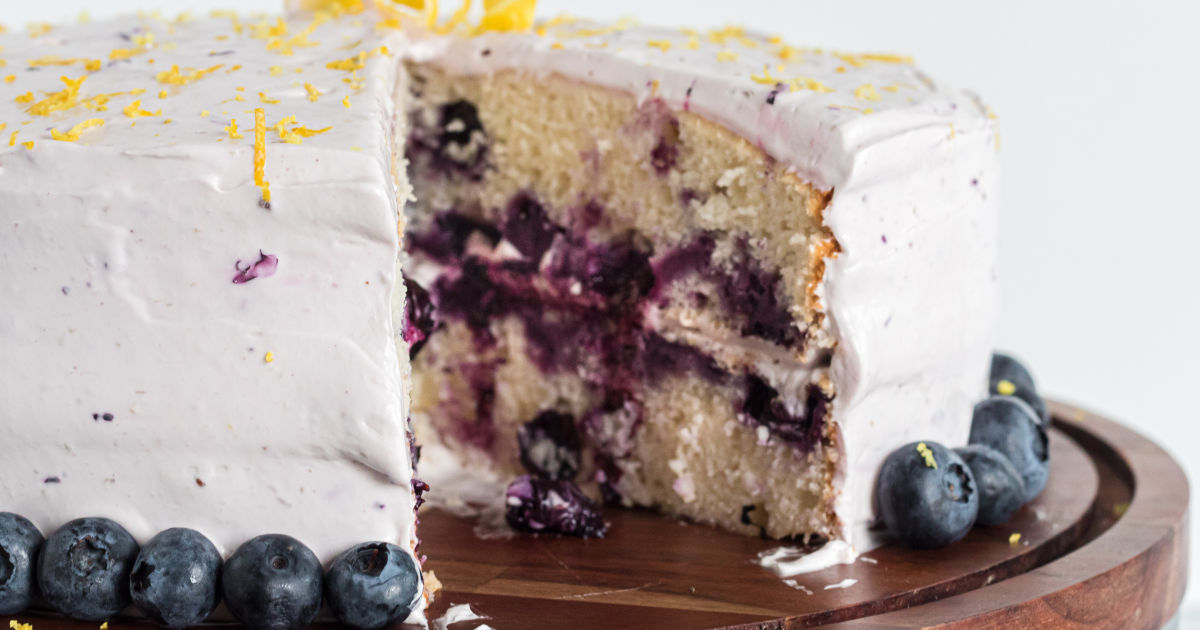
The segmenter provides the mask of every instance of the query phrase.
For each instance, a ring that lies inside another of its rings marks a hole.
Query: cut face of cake
[[[888,55],[844,55],[795,48],[733,28],[704,33],[557,20],[529,34],[486,34],[469,39],[429,37],[412,47],[409,157],[417,201],[406,241],[410,276],[429,293],[437,321],[414,362],[414,413],[422,440],[439,440],[470,462],[513,477],[525,473],[578,481],[588,492],[612,502],[645,506],[735,531],[772,536],[866,541],[874,476],[888,451],[916,438],[964,444],[974,402],[982,395],[995,322],[995,131],[983,106],[963,93],[935,85],[903,59]]]
[[[0,405],[0,510],[21,513],[47,534],[77,516],[104,516],[119,522],[141,543],[168,527],[187,526],[205,533],[225,555],[258,534],[289,534],[311,548],[324,563],[354,544],[384,540],[412,552],[416,544],[412,446],[407,422],[410,381],[407,343],[400,339],[405,286],[397,269],[403,203],[409,193],[402,158],[405,116],[395,116],[393,95],[408,93],[390,35],[380,39],[373,25],[344,19],[254,19],[233,16],[182,21],[138,18],[56,27],[33,38],[21,31],[0,36],[11,80],[0,84],[0,121],[6,128],[0,150]]]

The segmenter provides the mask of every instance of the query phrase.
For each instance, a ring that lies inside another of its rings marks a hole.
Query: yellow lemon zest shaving
[[[51,129],[51,138],[57,141],[75,142],[79,139],[83,131],[89,128],[103,126],[105,121],[99,118],[94,118],[83,121],[71,128],[68,132],[64,133],[60,132],[56,129]]]
[[[270,193],[269,182],[265,180],[266,134],[265,113],[262,108],[255,108],[254,113],[255,122],[254,165],[254,181],[256,186],[260,186],[263,202],[270,203]]]
[[[154,112],[142,109],[141,108],[141,100],[134,100],[123,109],[124,116],[131,118],[155,116],[159,116],[163,113],[161,109]]]
[[[181,73],[178,65],[173,65],[169,71],[162,71],[157,74],[156,78],[159,83],[180,86],[189,84],[199,79],[220,69],[225,64],[218,64],[205,69],[201,69],[197,70],[193,69],[186,73]]]
[[[934,455],[931,449],[927,446],[925,442],[919,442],[916,447],[916,449],[923,459],[926,467],[936,469],[938,468]]]
[[[85,70],[91,72],[95,72],[101,68],[102,62],[100,59],[77,58],[61,58],[56,55],[48,55],[36,59],[32,59],[27,62],[29,67],[64,66],[72,65],[78,63],[84,64]]]
[[[270,98],[265,92],[259,92],[258,95],[262,103],[267,104],[278,104],[280,101],[277,99]]]
[[[863,84],[855,89],[854,92],[855,97],[863,100],[874,101],[879,101],[881,97],[872,84]]]
[[[39,116],[47,116],[54,112],[68,110],[78,105],[78,94],[81,86],[88,77],[84,76],[74,80],[64,76],[61,79],[67,87],[62,91],[48,94],[43,100],[32,105],[27,112]]]
[[[321,92],[314,86],[310,82],[305,82],[304,87],[308,95],[308,99],[312,102],[318,102]]]
[[[239,132],[238,125],[236,119],[231,119],[230,124],[223,129],[228,133],[230,138],[235,139],[239,139],[243,137]]]
[[[997,384],[997,392],[1002,395],[1010,396],[1016,393],[1017,388],[1016,388],[1015,384],[1008,380],[1000,380]]]

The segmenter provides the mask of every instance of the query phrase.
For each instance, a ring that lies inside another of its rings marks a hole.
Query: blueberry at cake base
[[[410,137],[406,148],[415,194],[405,244],[408,276],[428,294],[430,330],[414,357],[413,413],[420,439],[445,444],[472,468],[487,467],[510,479],[523,474],[576,481],[596,501],[646,507],[749,535],[869,541],[872,484],[885,455],[899,445],[919,439],[964,445],[973,405],[983,394],[994,324],[994,134],[985,111],[970,97],[926,83],[903,59],[806,51],[802,66],[819,86],[770,77],[793,48],[734,29],[697,34],[644,27],[607,27],[567,22],[534,35],[510,34],[418,42],[411,62]],[[869,83],[883,96],[863,106],[854,89]],[[552,432],[542,426],[548,416],[560,419]],[[667,42],[665,53],[646,41]]]

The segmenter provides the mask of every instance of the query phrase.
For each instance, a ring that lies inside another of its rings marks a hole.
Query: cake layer
[[[396,264],[399,251],[398,202],[409,194],[394,144],[406,133],[393,114],[395,92],[405,93],[402,73],[371,26],[344,18],[286,22],[274,17],[243,21],[235,16],[191,21],[143,17],[56,28],[32,38],[23,32],[0,36],[12,81],[0,84],[0,121],[16,139],[0,149],[0,347],[4,348],[0,401],[0,509],[25,515],[47,533],[73,517],[106,516],[124,525],[140,542],[171,526],[200,529],[226,554],[255,535],[282,532],[303,541],[325,562],[353,544],[384,539],[412,550],[416,543],[408,410],[409,368],[391,303],[405,299]],[[262,110],[264,161],[256,159],[255,109]]]
[[[936,85],[900,56],[805,50],[734,28],[705,32],[557,20],[537,26],[533,33],[423,39],[410,50],[416,108],[409,147],[419,204],[408,248],[416,258],[415,276],[430,289],[445,327],[433,333],[417,366],[417,411],[460,447],[491,452],[499,466],[514,466],[515,429],[549,408],[573,415],[586,439],[589,418],[632,407],[628,444],[659,443],[625,459],[623,499],[726,525],[733,492],[706,477],[722,503],[719,514],[686,499],[695,472],[718,461],[736,461],[730,476],[755,470],[780,442],[793,449],[796,489],[760,489],[765,501],[797,511],[773,517],[770,536],[822,534],[868,545],[872,483],[884,455],[912,438],[963,444],[973,402],[982,396],[995,322],[995,132],[986,110],[970,95]],[[676,463],[660,481],[648,464],[678,459],[654,427],[689,433],[670,413],[644,414],[651,399],[669,400],[767,435],[744,451],[711,431],[685,438],[703,455]],[[650,348],[655,338],[682,347],[701,367],[657,378]],[[710,384],[704,404],[688,398],[697,378]],[[599,463],[589,474],[603,486],[612,479]],[[629,395],[611,398],[613,375]],[[735,455],[701,464],[724,447]],[[821,423],[811,412],[826,398]]]

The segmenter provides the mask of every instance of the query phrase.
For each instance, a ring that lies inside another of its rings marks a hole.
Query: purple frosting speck
[[[235,268],[238,272],[231,281],[235,284],[243,284],[260,277],[268,277],[272,276],[276,273],[278,265],[278,259],[275,255],[265,254],[260,249],[260,257],[256,262],[249,264],[243,269],[241,259],[235,262]]]

